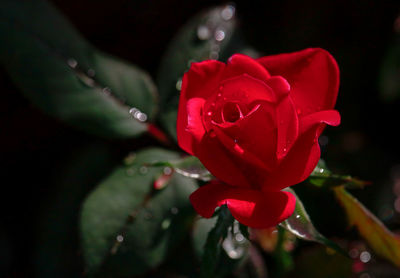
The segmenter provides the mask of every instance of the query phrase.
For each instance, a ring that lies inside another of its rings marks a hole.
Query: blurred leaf
[[[379,219],[366,208],[343,187],[336,187],[333,189],[337,199],[344,209],[348,218],[350,226],[356,226],[360,234],[377,254],[392,262],[396,266],[400,267],[400,236],[396,235],[389,231]]]
[[[305,209],[303,204],[299,198],[294,191],[290,188],[286,188],[285,191],[288,191],[296,197],[296,205],[294,213],[287,219],[280,224],[285,229],[293,234],[297,237],[304,240],[317,242],[323,244],[344,255],[344,256],[348,256],[346,252],[339,246],[334,242],[329,240],[319,233],[317,229],[314,226],[308,214]]]
[[[330,250],[321,246],[316,245],[306,249],[307,248],[302,249],[296,258],[294,266],[289,274],[284,277],[309,278],[340,278],[359,277],[354,275],[352,268],[353,261],[346,257],[342,256],[335,252],[330,252]]]
[[[62,158],[63,163],[56,172],[53,182],[54,188],[54,192],[50,197],[48,202],[42,203],[42,214],[37,226],[37,240],[35,244],[35,257],[36,277],[47,278],[51,278],[56,277],[61,278],[74,277],[82,272],[81,266],[82,264],[81,257],[77,258],[77,253],[79,250],[79,239],[78,224],[80,206],[86,195],[107,173],[119,161],[114,156],[110,147],[102,143],[93,143],[81,149],[77,149],[72,153],[70,157]]]
[[[398,36],[395,42],[389,49],[386,54],[382,64],[380,75],[379,84],[381,96],[382,100],[391,101],[399,99],[400,95],[400,36]]]
[[[326,187],[326,188],[344,185],[349,188],[361,188],[370,183],[347,175],[341,175],[333,174],[327,167],[323,159],[321,159],[307,180],[310,184],[320,187]]]
[[[195,215],[187,196],[196,188],[194,181],[174,174],[168,184],[163,190],[153,191],[153,182],[163,171],[163,167],[148,167],[144,165],[160,160],[176,159],[178,155],[169,151],[158,149],[148,149],[132,155],[125,160],[126,166],[118,168],[91,193],[83,204],[81,218],[81,229],[83,253],[90,274],[96,273],[101,276],[126,277],[142,274],[163,262],[188,231],[190,223],[188,219]]]
[[[211,9],[198,15],[187,23],[172,40],[161,62],[157,77],[157,84],[160,91],[160,96],[162,105],[165,109],[162,114],[161,120],[163,125],[172,136],[176,139],[176,113],[178,105],[181,77],[190,66],[191,62],[199,62],[208,59],[218,59],[227,48],[232,36],[236,24],[235,13],[235,9],[232,5],[227,5]]]
[[[20,90],[37,106],[47,113],[83,130],[106,137],[117,137],[122,138],[136,136],[146,131],[146,125],[134,119],[129,113],[130,107],[135,107],[150,117],[155,112],[156,90],[149,76],[138,68],[104,54],[93,48],[51,4],[44,0],[32,1],[25,1],[3,0],[0,12],[1,19],[0,26],[0,63]]]
[[[188,156],[180,159],[162,162],[157,162],[151,165],[158,166],[167,166],[173,168],[177,173],[190,178],[197,179],[203,181],[210,181],[213,177],[210,172],[206,169],[197,157],[193,156]]]

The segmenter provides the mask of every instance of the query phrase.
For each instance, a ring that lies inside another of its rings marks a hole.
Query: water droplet
[[[127,157],[124,160],[125,165],[129,165],[133,163],[136,157],[136,154],[134,152],[130,152],[132,153],[129,153]]]
[[[67,60],[67,64],[72,68],[76,68],[78,64],[78,63],[75,59],[71,58]]]
[[[166,175],[171,175],[172,173],[172,168],[170,167],[166,167],[163,169],[163,173]]]
[[[126,174],[129,176],[131,176],[135,174],[136,170],[135,168],[129,168],[126,170]]]
[[[93,69],[89,69],[87,72],[87,73],[90,77],[94,77],[95,75],[95,70]]]
[[[176,89],[179,91],[181,91],[182,83],[182,79],[181,78],[177,80],[179,81],[176,82]]]
[[[208,27],[203,25],[199,25],[201,26],[198,26],[197,31],[197,35],[200,40],[207,40],[211,37],[211,33]]]
[[[294,218],[299,219],[300,217],[300,215],[296,215],[296,217]]]
[[[146,114],[142,112],[138,109],[134,107],[130,109],[129,112],[135,119],[141,122],[145,122],[147,120],[147,116]]]
[[[325,170],[321,168],[320,170],[319,168],[319,173],[323,173],[324,171]]]
[[[242,235],[244,234],[238,233],[236,234],[235,235],[235,240],[239,242],[241,242],[245,240],[245,237]]]
[[[171,219],[167,218],[168,219],[164,219],[161,224],[161,228],[165,230],[168,229],[171,223]]]
[[[217,29],[214,34],[214,37],[216,41],[220,42],[224,40],[225,36],[225,31],[221,29]]]
[[[122,243],[124,241],[124,237],[122,235],[118,235],[116,238],[117,242]]]
[[[227,5],[221,12],[221,17],[225,20],[227,21],[232,19],[235,13],[235,7],[231,5]]]
[[[140,167],[139,172],[143,175],[147,174],[148,170],[149,169],[145,166],[141,166],[143,167]]]
[[[283,148],[283,152],[287,152],[287,148]]]
[[[174,215],[178,214],[179,210],[177,207],[172,207],[171,209],[171,213]]]
[[[366,251],[362,251],[364,252],[361,252],[360,257],[361,262],[366,263],[370,261],[371,257],[370,253]]]
[[[102,89],[103,94],[108,95],[112,94],[111,93],[111,89],[108,87],[106,87]]]

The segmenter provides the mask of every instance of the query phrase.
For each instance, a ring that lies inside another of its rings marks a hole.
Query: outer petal
[[[278,190],[302,182],[312,173],[320,158],[320,148],[318,142],[318,138],[326,124],[333,125],[338,125],[340,122],[340,116],[338,112],[334,110],[330,110],[328,111],[323,111],[313,114],[311,114],[301,120],[300,125],[299,138],[293,146],[291,150],[279,166],[277,170],[272,173],[266,180],[263,186],[263,191]]]
[[[226,70],[224,73],[223,79],[225,79],[238,76],[243,74],[247,74],[255,78],[265,82],[270,76],[267,70],[259,63],[254,59],[248,56],[241,54],[236,54],[228,59],[227,64]]]
[[[295,197],[288,192],[279,191],[266,193],[254,190],[234,188],[220,182],[215,181],[201,187],[190,196],[190,200],[196,211],[204,217],[209,218],[212,216],[216,207],[226,204],[234,217],[242,224],[255,228],[266,228],[274,226],[286,219],[293,213],[295,206]]]
[[[325,50],[317,48],[310,48],[297,52],[268,56],[260,58],[257,61],[265,67],[271,75],[281,75],[288,81],[291,87],[290,94],[299,113],[305,115],[318,111],[332,109],[336,101],[339,85],[339,70],[335,59]]]
[[[192,65],[188,72],[184,76],[182,82],[182,86],[179,104],[177,122],[177,135],[179,146],[187,152],[193,155],[193,145],[195,141],[191,132],[187,130],[188,120],[188,113],[187,109],[188,105],[188,101],[192,98],[200,98],[207,99],[213,93],[219,82],[222,74],[225,68],[225,64],[214,60],[210,60],[198,63],[192,63]]]

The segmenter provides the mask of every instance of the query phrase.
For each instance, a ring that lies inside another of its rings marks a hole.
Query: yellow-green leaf
[[[388,230],[381,221],[348,192],[342,187],[333,187],[336,197],[344,209],[348,217],[349,225],[357,227],[360,234],[377,254],[392,262],[396,266],[400,267],[400,236],[397,235]]]

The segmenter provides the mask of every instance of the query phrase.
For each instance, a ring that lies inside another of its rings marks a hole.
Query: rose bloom
[[[232,56],[226,63],[210,60],[192,64],[189,70],[183,77],[177,122],[177,134],[179,146],[188,153],[197,157],[216,179],[196,190],[190,197],[191,202],[197,212],[202,216],[208,218],[212,216],[216,207],[226,204],[234,218],[241,223],[254,228],[265,228],[273,226],[283,221],[293,213],[295,206],[295,197],[282,189],[301,182],[308,177],[317,164],[320,157],[318,139],[326,124],[336,126],[340,124],[340,114],[334,109],[339,85],[339,69],[334,59],[325,49],[311,48],[297,52],[275,55],[255,59],[239,54]]]

